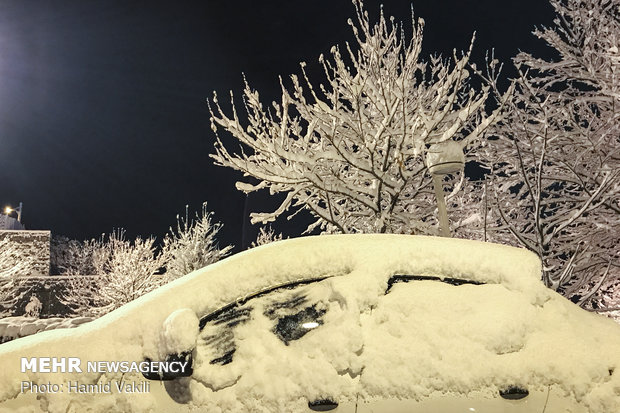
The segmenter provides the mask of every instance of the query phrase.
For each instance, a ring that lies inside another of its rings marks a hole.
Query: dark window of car
[[[505,389],[499,391],[501,397],[507,400],[520,400],[525,398],[529,395],[529,391],[527,389],[517,386],[512,386]]]
[[[403,275],[393,275],[388,281],[388,285],[385,294],[389,293],[394,284],[403,282],[406,283],[413,281],[433,281],[442,282],[450,285],[457,286],[468,284],[477,285],[482,285],[485,283],[476,281],[458,278],[447,277],[429,276]]]
[[[313,306],[306,307],[296,313],[282,316],[277,319],[277,323],[273,330],[272,330],[277,337],[287,345],[292,341],[299,339],[312,330],[323,324],[322,315],[324,315],[327,310],[321,309],[317,310],[316,305],[311,305]]]
[[[202,318],[199,325],[201,331],[199,344],[208,354],[210,364],[225,365],[233,361],[236,349],[235,340],[235,328],[251,320],[253,312],[260,308],[265,316],[273,321],[272,332],[284,343],[288,345],[293,341],[299,339],[309,332],[323,324],[322,316],[326,313],[324,306],[317,302],[310,302],[306,294],[306,285],[316,283],[326,278],[301,281],[269,289],[237,301],[214,312]]]
[[[204,344],[214,349],[215,358],[211,359],[210,363],[224,365],[231,362],[235,351],[233,328],[238,325],[246,322],[250,317],[250,315],[253,307],[247,306],[237,307],[238,306],[227,307],[210,320],[212,328],[208,329],[209,333],[202,335]]]

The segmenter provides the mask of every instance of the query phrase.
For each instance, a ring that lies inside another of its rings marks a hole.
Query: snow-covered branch
[[[558,16],[554,27],[537,30],[535,34],[556,50],[560,57],[558,61],[548,61],[523,53],[514,60],[521,74],[516,82],[516,90],[502,121],[493,131],[496,136],[478,155],[478,160],[493,171],[494,213],[497,219],[493,228],[496,234],[513,234],[512,242],[536,252],[543,261],[545,283],[583,305],[595,305],[591,302],[620,287],[620,273],[618,265],[620,238],[620,120],[620,77],[620,27],[618,2],[593,0],[552,0]]]
[[[213,222],[213,213],[207,210],[207,204],[203,203],[200,215],[196,214],[194,219],[189,220],[187,206],[185,217],[181,218],[177,215],[177,229],[171,229],[164,239],[164,245],[162,251],[162,259],[165,264],[167,279],[172,280],[190,273],[222,259],[230,253],[232,246],[227,246],[220,248],[216,238],[222,226],[219,222]]]
[[[360,0],[356,4],[356,21],[348,20],[357,41],[342,48],[333,46],[330,58],[321,56],[319,60],[325,74],[325,82],[317,84],[307,73],[305,63],[301,64],[301,77],[292,74],[288,88],[281,80],[282,97],[267,108],[261,103],[259,94],[246,83],[243,99],[248,121],[241,120],[231,94],[232,114],[225,113],[215,93],[210,106],[212,127],[217,136],[213,158],[218,165],[229,167],[257,180],[258,184],[239,183],[237,187],[245,192],[267,189],[273,194],[282,193],[287,195],[273,213],[252,213],[252,223],[267,223],[282,215],[294,215],[293,209],[305,208],[316,218],[306,231],[319,227],[323,230],[348,233],[363,232],[434,233],[435,202],[424,160],[429,145],[451,140],[459,142],[462,149],[478,140],[487,129],[499,119],[505,96],[500,96],[498,109],[489,114],[484,111],[490,89],[475,90],[469,83],[471,74],[468,68],[471,49],[450,59],[434,56],[425,62],[420,57],[424,22],[420,19],[412,22],[412,32],[406,37],[401,26],[381,13],[378,23],[372,24]],[[232,152],[218,133],[221,129],[229,132],[241,145],[241,151]]]
[[[68,280],[69,284],[64,302],[75,310],[78,314],[99,316],[115,309],[143,295],[161,285],[166,281],[162,273],[163,261],[160,254],[156,254],[154,244],[154,238],[143,239],[139,237],[132,241],[125,239],[124,231],[118,230],[108,235],[107,240],[94,243],[97,250],[94,255],[98,258],[94,263],[94,275],[75,275]]]

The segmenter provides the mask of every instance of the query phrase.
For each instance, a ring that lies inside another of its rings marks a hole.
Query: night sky
[[[299,73],[299,61],[306,61],[318,76],[318,54],[328,53],[331,46],[353,40],[346,19],[354,16],[354,7],[348,0],[282,1],[89,1],[0,0],[0,207],[24,202],[23,221],[28,229],[41,229],[83,240],[123,226],[130,237],[153,234],[160,239],[188,203],[191,211],[199,210],[204,200],[222,223],[221,242],[243,248],[253,239],[258,227],[250,225],[246,209],[263,211],[276,205],[266,194],[245,196],[233,187],[240,174],[213,166],[209,154],[213,152],[214,135],[210,129],[206,101],[215,89],[223,98],[231,89],[240,97],[243,72],[266,103],[278,97],[278,76]],[[545,45],[530,33],[536,25],[552,25],[553,11],[545,0],[415,0],[414,14],[425,19],[424,56],[435,53],[448,54],[468,47],[473,31],[477,32],[473,61],[483,64],[485,52],[495,47],[496,57],[507,64],[519,49],[546,57]],[[383,0],[364,3],[372,16],[377,16],[382,2],[385,12],[410,25],[411,1]],[[276,223],[275,228],[292,235],[304,228],[303,218],[296,223]]]

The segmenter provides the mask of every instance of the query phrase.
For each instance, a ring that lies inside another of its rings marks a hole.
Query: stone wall
[[[47,276],[50,272],[50,245],[51,231],[13,230],[0,230],[0,240],[7,238],[19,248],[19,256],[33,260],[32,268],[29,274],[23,274],[26,276]]]

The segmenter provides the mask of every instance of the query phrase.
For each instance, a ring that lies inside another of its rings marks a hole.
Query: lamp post
[[[432,177],[435,194],[437,199],[440,228],[440,235],[444,237],[451,237],[445,200],[443,192],[443,176],[461,171],[463,171],[465,160],[462,145],[458,142],[452,140],[448,140],[443,142],[432,144],[426,154],[426,164]]]
[[[22,202],[20,202],[18,207],[16,208],[12,208],[9,206],[5,207],[4,213],[8,216],[10,213],[15,212],[17,213],[17,220],[20,224],[21,222],[21,218],[23,205]]]

